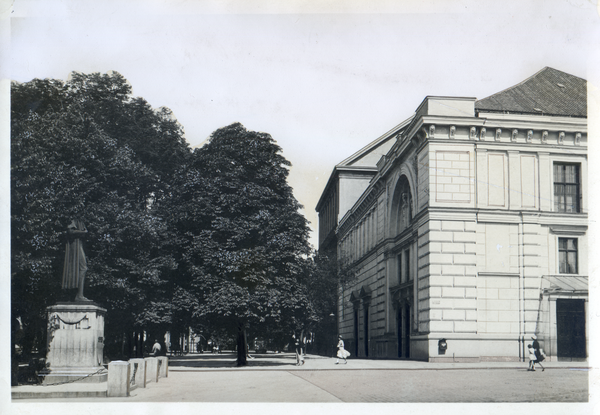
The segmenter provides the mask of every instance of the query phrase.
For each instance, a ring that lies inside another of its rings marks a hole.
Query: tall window
[[[560,212],[575,213],[580,211],[581,188],[580,181],[580,165],[576,164],[554,163],[554,210]]]
[[[400,253],[397,257],[397,264],[398,280],[401,284],[402,283],[406,280],[403,279],[403,272],[402,263],[403,265],[402,257],[402,253]]]
[[[578,274],[577,261],[577,238],[559,238],[559,272],[562,274]]]
[[[408,281],[412,280],[411,266],[410,261],[410,249],[406,249],[404,252],[405,258],[405,265],[406,269],[405,270],[406,274],[406,278]]]
[[[401,232],[409,226],[412,218],[412,198],[408,181],[406,176],[402,176],[398,183],[397,192],[399,192],[399,197],[398,228],[398,232]]]

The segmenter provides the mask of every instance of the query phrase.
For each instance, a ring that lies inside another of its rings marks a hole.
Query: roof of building
[[[534,75],[516,85],[483,99],[476,101],[475,106],[476,111],[483,112],[520,113],[529,114],[580,117],[587,117],[587,80],[575,76],[549,67],[545,67]]]
[[[367,155],[373,152],[387,142],[393,138],[394,138],[397,133],[404,128],[411,122],[415,115],[413,115],[388,131],[378,138],[371,142],[349,157],[337,164],[337,167],[346,166],[351,166],[356,165],[359,160],[363,159]],[[372,167],[376,167],[376,163],[372,163],[374,164],[370,164]],[[377,157],[377,161],[378,159],[381,157]]]

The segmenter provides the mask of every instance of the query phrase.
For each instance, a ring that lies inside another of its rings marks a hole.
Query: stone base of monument
[[[107,382],[108,372],[103,365],[104,325],[105,309],[90,301],[84,302],[75,302],[59,303],[47,308],[48,316],[48,332],[46,368],[41,374],[44,378],[44,384],[48,385],[67,382]]]

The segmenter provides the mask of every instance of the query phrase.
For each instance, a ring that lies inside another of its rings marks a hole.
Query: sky
[[[318,227],[315,207],[334,166],[412,115],[427,94],[483,98],[514,85],[547,66],[587,79],[593,89],[600,84],[600,22],[597,0],[362,0],[288,0],[284,1],[258,0],[0,0],[0,195],[0,234],[4,235],[0,258],[1,268],[8,275],[10,223],[9,198],[9,98],[10,80],[25,82],[38,78],[66,79],[72,70],[86,73],[118,71],[131,83],[134,95],[143,97],[154,107],[168,106],[183,126],[190,146],[201,145],[216,129],[239,121],[248,129],[270,133],[293,165],[288,179],[314,231]],[[8,276],[4,275],[0,301],[5,312],[9,303]],[[8,341],[0,343],[1,356],[8,356]],[[562,407],[546,407],[543,413],[557,413]],[[1,319],[2,332],[8,333],[8,319]],[[598,227],[593,211],[590,217],[590,229]],[[73,408],[88,412],[86,405],[70,404]],[[0,373],[8,373],[8,366],[3,358]],[[591,290],[597,289],[598,281],[590,279]],[[598,183],[591,173],[590,188]],[[317,246],[315,232],[310,241]]]
[[[427,94],[483,98],[518,83],[548,65],[586,79],[597,58],[600,22],[595,1],[574,0],[514,1],[374,1],[366,2],[312,1],[266,2],[159,0],[132,1],[44,0],[17,0],[11,5],[9,78],[22,83],[37,78],[66,79],[71,71],[96,72],[118,71],[131,83],[134,95],[143,97],[154,107],[168,106],[184,127],[187,141],[193,146],[201,145],[216,129],[238,121],[248,129],[270,133],[292,164],[289,181],[314,232],[318,224],[315,207],[334,166],[410,116]],[[317,247],[315,232],[310,241]]]

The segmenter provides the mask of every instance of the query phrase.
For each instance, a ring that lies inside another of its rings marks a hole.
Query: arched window
[[[412,216],[412,196],[410,191],[410,187],[406,176],[402,176],[400,179],[396,188],[399,196],[398,215],[398,233],[399,233],[406,229],[410,224]]]

